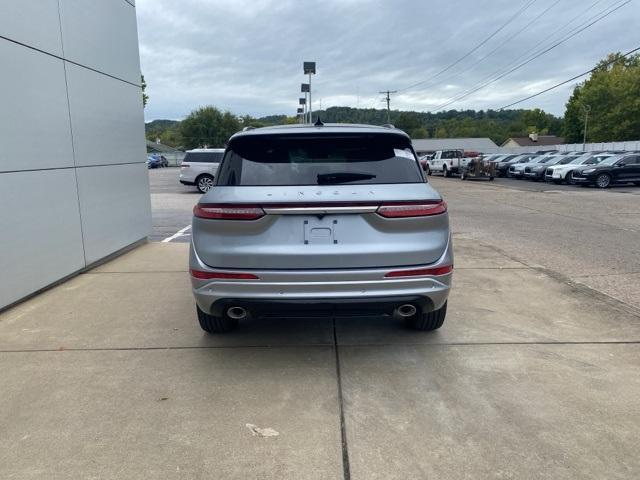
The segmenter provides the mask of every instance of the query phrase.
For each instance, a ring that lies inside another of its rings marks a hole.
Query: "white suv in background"
[[[194,185],[201,193],[205,193],[211,189],[214,184],[214,179],[217,173],[219,165],[224,154],[225,149],[194,149],[186,151],[186,156],[181,164],[179,182],[185,185]]]

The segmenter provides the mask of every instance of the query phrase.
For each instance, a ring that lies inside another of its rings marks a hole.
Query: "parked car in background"
[[[216,175],[225,150],[223,149],[195,149],[188,150],[181,164],[180,169],[179,182],[185,185],[194,185],[201,193],[205,193],[213,187]]]
[[[420,157],[419,160],[420,165],[423,170],[423,171],[428,172],[428,160],[433,156],[429,154],[428,154]]]
[[[408,136],[396,128],[327,124],[259,128],[241,132],[232,136],[218,172],[216,187],[201,197],[194,210],[190,256],[190,273],[200,327],[207,332],[227,332],[245,318],[283,317],[368,316],[388,315],[400,318],[412,329],[433,331],[444,323],[453,267],[453,255],[446,203],[438,192],[425,181]]]
[[[571,179],[573,183],[584,185],[594,185],[600,188],[607,188],[616,183],[633,183],[640,186],[640,154],[635,153],[627,154],[615,155],[605,159],[595,165],[585,165],[573,171]]]
[[[501,158],[501,154],[483,154],[482,156],[482,160],[486,162],[490,162],[492,163],[496,161],[500,156]]]
[[[547,160],[538,164],[529,165],[525,166],[523,173],[523,177],[530,180],[537,181],[544,180],[546,170],[552,166],[567,164],[578,158],[578,156],[566,155],[554,155]]]
[[[147,165],[148,169],[151,169],[160,168],[164,165],[162,165],[162,161],[160,157],[156,155],[150,155],[148,156],[147,157]]]
[[[521,161],[525,162],[530,160],[536,157],[536,155],[528,154],[512,154],[508,155],[502,155],[498,158],[493,161],[496,163],[496,176],[501,177],[507,176],[508,170],[511,165]]]
[[[524,172],[525,168],[534,165],[544,164],[548,162],[557,157],[555,154],[553,155],[529,156],[529,159],[527,161],[527,156],[524,157],[517,162],[509,166],[507,176],[519,179],[524,178]]]
[[[597,154],[595,155],[588,153],[575,158],[571,162],[564,164],[558,164],[546,169],[545,174],[545,180],[551,182],[558,184],[565,182],[567,183],[571,183],[571,176],[574,170],[584,165],[595,165],[599,163],[603,160],[614,155],[612,154]]]

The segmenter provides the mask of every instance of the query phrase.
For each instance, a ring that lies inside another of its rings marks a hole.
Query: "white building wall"
[[[1,0],[0,5],[0,61],[4,68],[0,77],[0,309],[146,237],[151,229],[149,190],[146,162],[135,6],[132,0]]]

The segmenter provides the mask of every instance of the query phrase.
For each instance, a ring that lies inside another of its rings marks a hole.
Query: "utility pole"
[[[591,106],[589,105],[582,105],[582,107],[585,113],[584,133],[583,140],[583,151],[586,151],[587,133],[589,114],[590,114]]]
[[[390,118],[390,99],[391,101],[390,95],[393,94],[397,93],[397,91],[392,91],[386,90],[388,91],[382,91],[378,93],[383,94],[387,95],[386,96],[387,112],[387,123],[389,124],[391,123]]]

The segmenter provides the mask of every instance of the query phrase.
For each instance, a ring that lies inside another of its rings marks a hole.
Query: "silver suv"
[[[444,323],[453,267],[453,255],[446,204],[439,193],[426,182],[408,136],[395,128],[334,124],[257,128],[235,134],[229,141],[213,188],[203,195],[194,209],[190,255],[190,272],[200,325],[206,332],[226,332],[236,327],[238,321],[248,317],[391,316],[403,319],[410,327],[420,330],[435,330]]]

